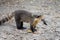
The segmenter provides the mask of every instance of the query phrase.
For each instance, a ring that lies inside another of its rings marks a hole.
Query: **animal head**
[[[39,16],[35,15],[35,19],[34,20],[33,25],[35,25],[39,23],[39,21],[41,21],[43,17],[43,15],[37,15]]]
[[[43,19],[44,19],[44,16],[43,15],[39,15],[37,16],[36,17],[36,18]]]

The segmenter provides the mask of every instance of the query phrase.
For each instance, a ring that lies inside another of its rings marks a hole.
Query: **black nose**
[[[45,25],[47,25],[46,21],[43,19],[42,20]]]

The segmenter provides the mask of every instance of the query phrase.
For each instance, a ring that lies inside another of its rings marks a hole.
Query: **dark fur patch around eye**
[[[1,22],[0,20],[0,24],[1,26]]]
[[[41,15],[40,15],[35,18],[37,18],[41,17]]]

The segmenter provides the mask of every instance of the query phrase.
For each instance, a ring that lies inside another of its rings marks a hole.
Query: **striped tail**
[[[0,25],[1,25],[6,22],[10,20],[14,15],[12,14],[10,15],[9,15],[1,20],[0,21]]]

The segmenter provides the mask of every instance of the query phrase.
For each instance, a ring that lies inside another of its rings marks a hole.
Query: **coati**
[[[30,29],[33,33],[38,30],[36,29],[35,29],[37,24],[38,24],[39,21],[43,21],[44,24],[47,25],[45,21],[46,20],[44,20],[42,15],[32,15],[32,13],[24,10],[17,10],[11,13],[13,14],[9,15],[7,16],[9,17],[6,17],[1,20],[0,21],[0,25],[1,25],[7,21],[8,21],[14,16],[16,23],[17,29],[25,29],[25,27],[23,27],[23,22],[27,22],[30,23]]]

